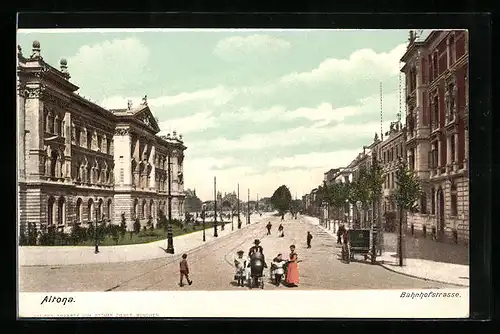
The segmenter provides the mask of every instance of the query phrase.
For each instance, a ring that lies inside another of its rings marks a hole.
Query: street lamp
[[[205,213],[206,207],[204,204],[202,207],[201,217],[202,219],[203,236],[203,242],[207,241],[206,240],[205,229]]]
[[[98,235],[98,230],[97,232],[98,226],[98,209],[97,202],[98,204],[98,199],[96,196],[95,207],[95,226],[94,230],[95,238],[95,254],[99,253]]]
[[[250,189],[248,189],[247,206],[247,224],[250,224],[250,206],[249,199],[250,193]]]
[[[214,237],[218,237],[217,222],[217,202],[216,185],[216,177],[214,177]]]
[[[349,200],[347,199],[344,201],[346,202],[347,212],[346,214],[347,218],[347,222],[346,222],[349,227],[350,225],[350,207]]]
[[[234,231],[234,214],[232,204],[230,208],[231,212],[231,227],[232,229],[230,230]]]

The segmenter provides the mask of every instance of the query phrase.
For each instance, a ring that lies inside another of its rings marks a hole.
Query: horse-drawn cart
[[[375,255],[370,253],[372,253],[373,248],[371,244],[372,231],[369,229],[352,229],[347,231],[344,235],[345,240],[343,240],[342,255],[342,259],[348,263],[354,259],[354,254],[359,254],[363,255],[365,260],[369,260],[367,258]]]

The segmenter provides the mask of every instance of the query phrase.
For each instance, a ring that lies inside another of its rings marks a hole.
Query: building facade
[[[407,135],[406,146],[409,166],[417,173],[422,182],[425,194],[420,201],[420,213],[409,214],[409,223],[419,230],[425,225],[427,230],[435,229],[438,237],[443,238],[456,232],[459,240],[469,241],[469,193],[468,160],[468,37],[467,31],[451,30],[449,31],[434,31],[423,41],[417,41],[414,34],[410,32],[410,42],[407,50],[401,60],[404,64],[402,71],[406,77],[406,96],[407,114],[406,121]]]
[[[145,97],[141,105],[133,108],[130,101],[128,107],[120,110],[107,110],[77,94],[79,87],[71,83],[66,60],[61,60],[59,69],[54,68],[43,60],[39,42],[35,41],[29,58],[24,56],[18,46],[18,95],[18,181],[19,187],[18,208],[20,224],[33,223],[46,226],[53,225],[64,230],[73,224],[103,219],[118,224],[123,214],[130,230],[134,219],[138,217],[143,225],[149,217],[156,218],[161,211],[167,212],[169,182],[171,187],[173,218],[182,219],[184,198],[183,179],[183,162],[185,147],[181,136],[156,136],[160,131],[156,120],[148,106]],[[168,165],[171,172],[168,179]]]

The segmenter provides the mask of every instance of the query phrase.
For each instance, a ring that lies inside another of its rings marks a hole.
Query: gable
[[[134,116],[136,119],[140,121],[147,126],[152,129],[156,132],[158,132],[162,129],[160,129],[158,124],[150,109],[146,105],[146,107],[137,112]]]

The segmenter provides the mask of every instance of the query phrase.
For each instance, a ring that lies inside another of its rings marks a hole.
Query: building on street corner
[[[469,193],[468,160],[468,37],[467,31],[457,30],[434,31],[424,40],[417,40],[414,33],[410,31],[410,42],[407,50],[401,60],[404,64],[401,70],[406,75],[406,99],[407,111],[406,124],[407,132],[406,147],[409,165],[412,170],[416,171],[422,182],[425,194],[420,201],[420,212],[408,215],[408,223],[413,225],[415,229],[422,229],[425,224],[427,231],[435,230],[439,239],[455,235],[464,242],[469,242]]]
[[[41,55],[40,43],[35,40],[30,57],[24,56],[18,46],[18,95],[18,146],[19,218],[20,224],[32,223],[55,226],[64,231],[73,224],[103,219],[119,225],[123,213],[130,230],[133,218],[138,218],[144,225],[150,216],[155,221],[161,211],[167,213],[169,181],[171,185],[173,218],[182,219],[183,215],[184,190],[183,163],[185,147],[181,135],[157,136],[160,131],[157,122],[144,97],[142,104],[134,107],[130,101],[125,109],[108,110],[77,94],[79,87],[71,82],[67,61],[62,59],[58,70],[44,61]],[[168,179],[168,162],[172,176]]]

